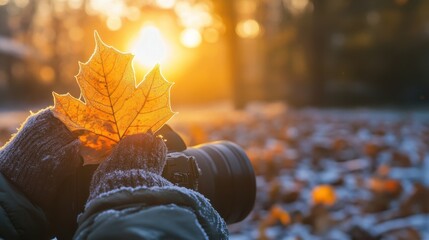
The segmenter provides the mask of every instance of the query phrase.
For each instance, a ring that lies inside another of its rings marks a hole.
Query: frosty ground
[[[347,109],[292,109],[283,104],[252,104],[244,111],[235,111],[227,104],[178,109],[180,113],[170,123],[181,135],[189,145],[224,139],[236,142],[245,149],[251,160],[257,175],[257,200],[254,209],[248,218],[241,223],[229,226],[232,239],[356,239],[360,240],[383,239],[429,239],[429,112],[423,110]],[[16,129],[29,113],[28,110],[9,110],[0,111],[0,143],[3,144]]]

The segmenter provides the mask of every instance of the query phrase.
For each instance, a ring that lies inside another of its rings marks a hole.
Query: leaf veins
[[[132,63],[133,55],[121,52],[105,44],[100,38],[97,32],[95,32],[96,49],[87,63],[79,63],[80,69],[76,76],[81,92],[81,98],[77,99],[67,93],[62,95],[54,93],[54,105],[53,112],[70,130],[78,135],[83,145],[83,153],[85,164],[100,163],[109,152],[111,148],[125,136],[150,131],[155,132],[165,124],[175,113],[171,111],[170,98],[170,90],[173,83],[169,82],[161,75],[159,65],[157,65],[147,74],[142,82],[136,84]]]

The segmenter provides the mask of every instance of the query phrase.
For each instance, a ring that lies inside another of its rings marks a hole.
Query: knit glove
[[[93,176],[90,188],[90,194],[88,199],[88,203],[101,195],[123,188],[149,187],[158,186],[168,186],[172,184],[160,175],[165,165],[166,161],[167,148],[163,140],[150,132],[143,134],[139,134],[128,136],[123,139],[113,148],[112,153],[108,156],[104,162],[99,165]]]
[[[60,120],[53,116],[50,107],[41,111],[28,117],[16,134],[0,149],[0,172],[22,191],[27,197],[45,210],[50,206],[54,198],[59,187],[66,177],[72,174],[83,163],[78,151],[80,142],[66,127]]]

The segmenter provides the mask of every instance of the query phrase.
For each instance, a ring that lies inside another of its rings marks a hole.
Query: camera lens
[[[242,220],[249,214],[253,207],[255,199],[256,190],[255,175],[249,159],[241,147],[229,141],[220,141],[191,147],[183,152],[188,156],[192,156],[196,159],[198,166],[201,170],[201,175],[198,180],[198,191],[210,200],[213,206],[225,220],[229,224],[238,222]]]

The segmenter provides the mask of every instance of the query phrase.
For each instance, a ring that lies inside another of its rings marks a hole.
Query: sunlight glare
[[[308,0],[283,0],[284,4],[289,10],[294,15],[298,15],[304,12],[307,8],[307,7],[311,5],[311,2]]]
[[[117,17],[108,17],[106,21],[106,24],[108,28],[109,29],[113,31],[115,31],[119,30],[122,26],[122,22],[121,18]]]
[[[123,1],[113,0],[89,0],[88,4],[84,3],[85,9],[87,13],[87,14],[92,15],[98,14],[106,17],[117,18],[125,17],[127,13],[125,4]]]
[[[259,23],[255,20],[253,19],[249,19],[247,20],[241,21],[237,24],[236,28],[236,32],[240,37],[245,38],[255,38],[259,35],[261,30],[260,27]]]
[[[190,28],[186,29],[181,33],[181,43],[186,47],[190,48],[194,48],[200,45],[202,41],[202,38],[200,33],[198,30]]]
[[[81,8],[82,4],[83,4],[83,0],[68,0],[68,2],[67,2],[69,7],[72,9],[77,10],[80,8]],[[23,0],[19,0],[17,1],[21,1]],[[16,3],[17,0],[15,0]]]
[[[165,9],[169,9],[173,8],[175,4],[175,0],[156,0],[156,4],[160,7]]]
[[[152,25],[145,25],[141,30],[136,40],[131,48],[131,52],[135,55],[135,59],[141,64],[146,67],[153,67],[156,63],[160,63],[164,60],[166,52],[166,44],[164,39],[161,33],[157,27]]]
[[[126,16],[129,20],[133,21],[137,21],[140,17],[141,14],[139,8],[135,7],[129,7],[128,9],[127,7],[127,12]]]

